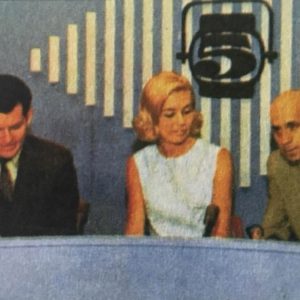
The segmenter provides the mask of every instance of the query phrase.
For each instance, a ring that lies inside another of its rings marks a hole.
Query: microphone
[[[219,211],[219,207],[213,204],[209,204],[211,205],[208,205],[206,210],[204,219],[205,229],[203,236],[203,237],[207,237],[211,236],[211,233],[217,219]]]

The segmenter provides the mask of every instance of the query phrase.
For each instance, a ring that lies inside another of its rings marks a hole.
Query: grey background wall
[[[182,6],[190,1],[183,0],[165,1],[151,0],[152,10],[148,12],[153,21],[150,47],[143,43],[145,14],[144,7],[149,4],[149,0],[95,0],[19,1],[0,1],[0,37],[0,72],[16,74],[25,80],[32,89],[34,100],[34,119],[31,130],[36,134],[64,144],[72,150],[78,174],[81,195],[91,203],[91,212],[87,232],[93,234],[122,234],[125,214],[125,164],[136,136],[128,125],[124,127],[124,109],[126,96],[131,95],[133,108],[129,115],[133,115],[138,108],[139,94],[143,85],[144,63],[148,54],[152,61],[151,74],[167,68],[182,72],[182,66],[175,56],[180,51],[181,17]],[[274,49],[279,52],[279,58],[272,63],[268,87],[263,86],[261,82],[256,86],[255,94],[252,99],[248,99],[251,104],[250,111],[249,147],[250,151],[250,184],[242,188],[240,182],[240,157],[243,150],[240,146],[241,130],[243,121],[241,115],[241,102],[236,99],[231,102],[229,125],[231,133],[230,147],[233,154],[235,166],[235,213],[241,216],[245,224],[260,223],[266,202],[266,179],[260,170],[260,122],[261,114],[260,107],[262,90],[268,88],[269,100],[284,89],[299,86],[300,73],[299,42],[300,3],[292,0],[279,1],[269,1],[274,10]],[[85,84],[85,15],[87,11],[96,12],[97,17],[96,50],[96,78],[97,100],[95,105],[86,106],[84,102]],[[66,27],[72,23],[77,23],[79,36],[78,47],[79,77],[78,82],[79,90],[77,94],[69,96],[66,92]],[[48,39],[50,35],[60,36],[60,81],[53,85],[48,82]],[[208,139],[218,144],[221,140],[221,100],[211,99],[211,130]],[[112,7],[115,15],[111,21],[114,25],[113,47],[111,51],[114,61],[109,69],[105,56],[107,54],[105,31],[109,30],[106,16]],[[108,86],[106,75],[113,72],[113,99],[114,111],[113,116],[107,117],[103,115],[105,92]],[[30,48],[40,47],[42,55],[42,72],[32,73],[29,69],[29,58]],[[167,47],[164,37],[164,22],[169,6],[172,13],[168,25],[171,32],[171,48]],[[256,16],[259,32],[263,27],[265,16],[257,5],[253,5],[252,9]],[[198,12],[193,12],[192,22],[193,31],[198,29]],[[132,56],[126,58],[127,41],[132,41]],[[235,12],[244,10],[241,4],[236,4],[232,7]],[[164,51],[170,51],[170,60],[169,65],[165,61]],[[127,20],[132,21],[133,27],[128,36]],[[135,8],[128,20],[128,4]],[[218,5],[212,7],[214,12],[222,11],[222,6]],[[198,95],[198,108],[203,108],[202,98]],[[128,69],[127,59],[132,58],[132,69]],[[128,87],[128,79],[131,75],[133,83]],[[197,94],[198,86],[193,82]],[[288,44],[282,41],[288,39]]]

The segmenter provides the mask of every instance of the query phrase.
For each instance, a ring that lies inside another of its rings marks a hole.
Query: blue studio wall
[[[49,1],[10,0],[0,2],[0,37],[0,59],[1,73],[13,73],[24,79],[32,89],[34,100],[34,118],[31,130],[36,134],[63,144],[72,150],[78,174],[81,196],[91,203],[91,214],[85,231],[91,234],[122,234],[125,216],[125,164],[136,138],[129,122],[137,110],[140,92],[145,80],[162,69],[172,69],[190,77],[187,65],[182,65],[175,55],[181,50],[181,14],[183,6],[192,1],[180,0],[65,0]],[[197,84],[193,81],[197,98],[197,107],[204,112],[205,124],[203,137],[215,143],[225,144],[232,151],[235,169],[234,213],[241,216],[245,225],[261,222],[267,196],[266,191],[265,160],[269,150],[270,140],[266,108],[273,97],[283,90],[299,87],[300,75],[299,37],[300,7],[299,1],[285,0],[268,0],[274,12],[274,49],[280,56],[271,64],[267,63],[251,99],[209,99],[199,96]],[[255,15],[257,31],[262,33],[264,41],[267,45],[268,36],[264,31],[268,25],[266,12],[259,3],[233,3],[212,1],[212,5],[195,9],[191,14],[189,26],[191,34],[196,32],[199,26],[199,15],[207,13],[252,11]],[[69,24],[76,24],[78,32],[78,52],[76,58],[78,62],[78,91],[71,94],[66,92],[67,44],[67,28]],[[95,36],[96,44],[92,47],[95,52],[94,68],[95,72],[95,103],[86,103],[87,78],[86,67],[88,58],[87,44],[86,17],[87,12],[92,12],[96,18]],[[55,82],[49,82],[49,36],[59,37],[59,79]],[[32,72],[29,67],[30,50],[37,47],[41,54],[41,70]]]

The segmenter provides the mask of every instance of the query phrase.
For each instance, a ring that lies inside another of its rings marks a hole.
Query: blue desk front
[[[192,240],[87,236],[83,237],[60,238],[0,239],[0,299],[73,299],[173,299],[244,299],[300,299],[300,244],[277,242],[257,242],[249,240],[218,240],[210,239]]]

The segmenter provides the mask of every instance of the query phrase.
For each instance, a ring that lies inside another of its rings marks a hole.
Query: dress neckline
[[[199,144],[200,139],[198,138],[196,138],[194,142],[188,150],[182,154],[177,156],[165,156],[159,149],[158,145],[155,145],[155,148],[159,156],[160,157],[165,160],[174,160],[182,158],[190,154],[195,149],[197,144]]]

